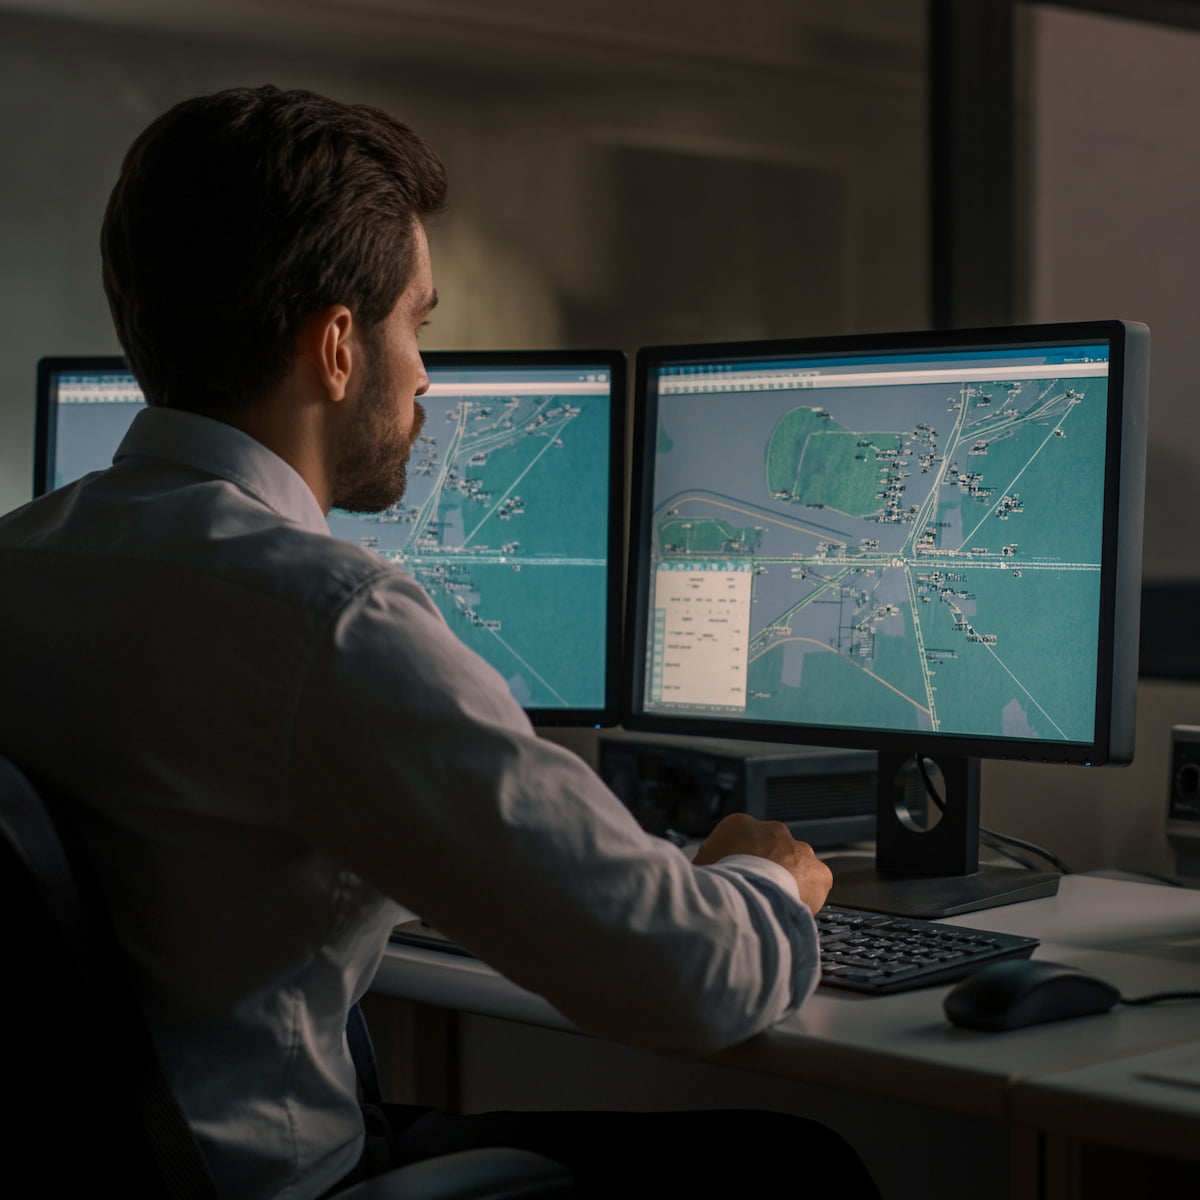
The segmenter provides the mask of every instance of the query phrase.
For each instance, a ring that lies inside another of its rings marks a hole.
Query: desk
[[[481,963],[432,950],[395,946],[389,950],[374,984],[379,991],[466,1014],[461,1022],[464,1107],[609,1106],[641,1103],[641,1107],[753,1105],[825,1117],[858,1145],[887,1195],[961,1195],[967,1169],[972,1198],[1033,1196],[1044,1183],[1044,1137],[1078,1139],[1093,1132],[1086,1105],[1112,1101],[1137,1059],[1158,1054],[1200,1052],[1200,1003],[1135,1008],[1002,1034],[974,1033],[949,1026],[941,1012],[945,986],[873,998],[820,989],[797,1014],[703,1064],[674,1062],[580,1036],[544,1000],[510,984]],[[1200,991],[1200,892],[1083,876],[1068,876],[1056,897],[955,917],[953,923],[1041,938],[1038,957],[1069,963],[1111,980],[1127,995],[1183,989]],[[932,1172],[919,1188],[890,1187],[889,1178],[912,1180],[914,1146],[946,1156],[946,1170]],[[1144,1140],[1131,1148],[1200,1155],[1183,1137],[1162,1146]],[[1098,1129],[1104,1144],[1121,1145],[1112,1132],[1120,1117]],[[496,1079],[518,1081],[511,1100],[496,1090]],[[556,1080],[552,1088],[538,1087],[543,1070]],[[873,1139],[886,1141],[890,1129],[893,1143],[872,1152]],[[855,1110],[870,1116],[855,1133]],[[1070,1195],[1071,1179],[1063,1177],[1059,1194]],[[1168,1099],[1158,1101],[1175,1113],[1182,1109]]]
[[[1114,1194],[1163,1196],[1195,1194],[1200,1176],[1200,1040],[1193,1042],[1017,1081],[1010,1096],[1013,1125],[1037,1131],[1042,1137],[1045,1168],[1051,1195],[1090,1197],[1101,1178]]]

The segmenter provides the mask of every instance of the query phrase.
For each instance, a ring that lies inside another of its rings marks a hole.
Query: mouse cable
[[[1164,1001],[1183,1000],[1200,1000],[1200,991],[1173,991],[1147,995],[1140,997],[1130,998],[1120,997],[1120,1003],[1127,1005],[1147,1005]]]
[[[1034,865],[1022,856],[1012,853],[1007,847],[1016,847],[1037,855],[1049,862],[1062,874],[1072,874],[1070,868],[1060,859],[1050,851],[1033,843],[1011,835],[1003,834],[981,826],[980,837],[985,844],[1017,862],[1027,869],[1036,869]],[[916,753],[913,757],[929,798],[939,812],[945,813],[944,802],[930,776],[923,755]]]

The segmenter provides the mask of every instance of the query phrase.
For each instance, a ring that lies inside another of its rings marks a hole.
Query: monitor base
[[[894,915],[930,919],[942,918],[1055,895],[1059,885],[1059,874],[998,866],[982,866],[971,874],[955,876],[919,876],[880,872],[872,866],[864,866],[861,857],[827,858],[836,879],[828,903]]]

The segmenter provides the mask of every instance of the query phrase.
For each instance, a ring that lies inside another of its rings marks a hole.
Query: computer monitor
[[[618,714],[624,493],[625,358],[619,351],[430,352],[423,355],[431,385],[421,400],[428,417],[409,464],[407,493],[395,507],[376,515],[354,515],[334,510],[328,520],[334,535],[363,545],[403,567],[423,585],[459,637],[498,669],[532,720],[541,725],[614,725]],[[121,358],[57,357],[39,362],[34,493],[50,490],[110,464],[122,436],[144,402],[136,381]]]
[[[1057,875],[979,865],[979,759],[998,758],[1092,766],[1129,761],[1133,749],[1149,331],[1133,323],[1104,321],[963,331],[643,348],[637,359],[630,575],[624,724],[628,729],[867,748],[880,754],[875,867],[847,872],[834,887],[838,902],[883,911],[935,917],[1054,892]],[[944,812],[934,828],[923,829],[931,762],[942,775]]]

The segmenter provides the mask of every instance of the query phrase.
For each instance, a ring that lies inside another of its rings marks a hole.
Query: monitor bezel
[[[941,331],[915,331],[772,340],[699,343],[642,347],[635,366],[629,562],[626,608],[626,658],[623,676],[622,726],[635,731],[849,747],[899,754],[1099,765],[1127,763],[1132,759],[1136,697],[1149,331],[1135,322],[1102,320]],[[659,366],[709,362],[731,357],[759,359],[847,354],[1008,349],[1054,342],[1093,342],[1105,340],[1110,348],[1105,496],[1119,500],[1104,511],[1097,680],[1093,739],[1089,744],[1003,739],[958,734],[746,721],[715,716],[669,714],[645,709],[647,610],[650,596],[657,402],[654,375]]]
[[[562,709],[529,707],[524,710],[537,727],[611,727],[618,724],[621,708],[622,623],[624,612],[625,483],[626,430],[628,401],[628,361],[621,349],[579,349],[428,350],[421,353],[427,370],[486,365],[499,368],[593,366],[610,371],[610,409],[608,427],[608,482],[605,668],[605,686],[602,704],[585,708]],[[58,356],[41,357],[37,365],[33,484],[35,497],[50,491],[55,469],[56,406],[53,402],[52,385],[58,375],[71,372],[105,371],[130,372],[124,356],[105,355]]]

